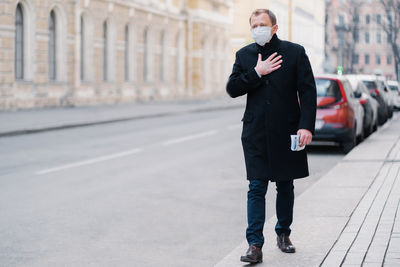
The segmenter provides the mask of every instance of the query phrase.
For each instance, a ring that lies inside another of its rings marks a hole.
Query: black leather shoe
[[[245,256],[241,256],[240,260],[243,262],[253,263],[257,263],[262,262],[262,256],[263,258],[262,252],[260,248],[254,245],[250,245],[247,251]]]
[[[277,245],[280,249],[282,252],[289,253],[295,253],[295,248],[291,242],[292,241],[288,238],[290,237],[284,233],[283,233],[278,236],[277,237]]]

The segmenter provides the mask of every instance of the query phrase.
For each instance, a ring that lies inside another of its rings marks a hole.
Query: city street
[[[242,149],[240,141],[242,109],[235,109],[183,114],[24,135],[0,138],[0,241],[0,266],[207,266],[213,266],[243,241],[246,222],[246,200],[247,186]],[[310,147],[309,159],[311,177],[295,181],[295,196],[300,195],[345,156],[337,147]],[[275,213],[275,184],[271,183],[268,193],[267,217],[271,218]]]
[[[75,1],[8,0],[0,2],[0,267],[233,267],[256,266],[311,267],[400,267],[400,34],[400,0],[359,1],[327,0],[225,1],[95,0]],[[295,206],[291,184],[280,185],[278,204],[276,182],[270,182],[265,196],[265,184],[250,183],[246,178],[264,177],[281,181],[307,176],[307,159],[309,177],[294,180]],[[264,218],[264,195],[266,199],[266,218]]]

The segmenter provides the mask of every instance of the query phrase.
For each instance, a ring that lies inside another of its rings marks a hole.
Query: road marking
[[[171,139],[164,142],[163,145],[166,146],[178,143],[183,142],[190,140],[191,140],[208,136],[216,134],[219,131],[215,130],[212,130],[205,132],[191,135],[178,138],[174,139]]]
[[[74,168],[86,165],[92,164],[109,160],[128,156],[135,154],[142,151],[143,150],[139,148],[135,148],[137,149],[134,149],[117,153],[99,157],[94,158],[82,161],[72,163],[52,168],[39,171],[38,171],[34,174],[39,175],[41,175],[53,172],[61,171],[62,170]]]

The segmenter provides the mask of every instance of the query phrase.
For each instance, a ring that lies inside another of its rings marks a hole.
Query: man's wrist
[[[261,77],[261,76],[257,70],[255,66],[254,69],[259,77],[260,79]]]
[[[310,130],[303,128],[299,129],[298,128],[298,132],[303,131],[310,135],[312,135],[312,132]]]

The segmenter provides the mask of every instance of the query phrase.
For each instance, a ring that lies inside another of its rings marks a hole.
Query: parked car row
[[[317,92],[317,113],[313,143],[326,142],[333,142],[341,146],[345,153],[349,152],[354,146],[375,131],[389,119],[393,116],[393,111],[400,108],[400,98],[399,83],[396,81],[387,81],[383,76],[369,75],[340,75],[324,74],[315,77]]]

